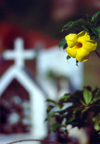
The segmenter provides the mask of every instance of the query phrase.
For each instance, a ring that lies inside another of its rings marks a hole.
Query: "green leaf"
[[[99,114],[93,118],[94,126],[94,127],[96,130],[100,130],[100,114]]]
[[[63,95],[59,100],[59,102],[64,102],[62,103],[67,102],[68,97],[72,94],[69,93],[66,93],[65,95],[64,93],[64,97]]]
[[[80,99],[80,103],[84,106],[86,105],[82,99]]]
[[[86,15],[88,20],[92,19],[91,18],[91,16],[87,14]]]
[[[53,111],[48,115],[47,119],[50,121],[52,117],[56,112],[57,111]]]
[[[45,101],[53,103],[54,105],[60,109],[60,105],[55,101],[51,99],[48,99]]]
[[[88,28],[84,25],[82,25],[83,29],[89,34],[89,32]]]
[[[50,126],[50,131],[54,131],[60,127],[62,125],[59,123],[55,123]]]
[[[80,19],[76,21],[70,21],[66,24],[64,25],[62,31],[72,29],[77,31],[75,32],[79,32],[83,30],[84,28],[83,29],[82,24],[88,26],[90,26],[90,23],[84,19]]]
[[[63,28],[70,27],[74,24],[74,21],[69,21],[68,23],[63,26]]]
[[[46,102],[50,102],[56,105],[57,104],[56,101],[55,101],[51,99],[47,99]]]
[[[96,90],[95,97],[100,97],[100,89],[98,87]]]
[[[96,94],[99,98],[100,96],[100,89],[98,87]]]
[[[100,11],[96,12],[92,17],[92,22],[96,22],[95,21],[100,14]]]
[[[99,37],[98,30],[97,32],[96,28],[92,27],[91,29],[94,34],[98,37]]]
[[[99,25],[96,29],[97,32],[100,39],[100,27]]]
[[[93,93],[93,98],[94,100],[99,97],[100,99],[100,89],[99,88],[95,88],[97,89],[94,89],[92,93]]]
[[[77,23],[88,24],[88,23],[85,19],[81,18],[82,19],[78,19],[77,21],[74,21]]]
[[[72,29],[78,32],[82,31],[83,30],[82,26],[81,29],[78,25],[74,25],[74,26],[69,27],[65,29],[63,29],[63,31],[66,30],[66,31],[70,29]]]
[[[68,60],[71,58],[68,54],[66,58]]]
[[[65,30],[63,29],[60,31],[63,32]]]
[[[61,108],[62,108],[67,101],[67,100],[70,95],[71,94],[66,94],[60,98],[58,102]],[[61,112],[61,109],[60,110]]]
[[[66,43],[66,41],[64,37],[59,43],[58,45],[60,49],[60,47],[64,47],[64,46]]]
[[[92,98],[92,91],[90,91],[86,86],[83,91],[83,96],[84,100],[87,105],[91,102]]]
[[[74,114],[78,113],[84,108],[76,106],[73,111],[73,115]]]
[[[47,111],[48,114],[54,107],[53,105],[50,105],[48,106],[46,111]]]
[[[70,124],[76,120],[76,117],[71,117],[67,122],[67,124]]]
[[[96,91],[100,93],[100,89],[99,89]]]

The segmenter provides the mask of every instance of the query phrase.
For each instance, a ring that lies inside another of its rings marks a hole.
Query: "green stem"
[[[100,54],[95,50],[95,52],[100,59]]]
[[[31,141],[37,141],[50,143],[59,144],[63,144],[61,143],[52,141],[46,140],[33,139],[27,139],[25,140],[21,140],[8,143],[6,144],[12,144],[20,142]]]

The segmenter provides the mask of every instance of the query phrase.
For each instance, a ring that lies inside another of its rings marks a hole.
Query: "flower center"
[[[82,47],[82,43],[78,42],[77,41],[76,46],[77,48],[81,48]]]

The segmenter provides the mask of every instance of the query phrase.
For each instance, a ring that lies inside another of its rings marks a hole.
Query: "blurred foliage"
[[[99,88],[95,88],[93,91],[90,86],[86,86],[88,87],[84,87],[83,90],[77,90],[73,93],[72,94],[68,93],[64,94],[58,101],[55,101],[51,99],[47,99],[47,102],[49,102],[49,106],[47,108],[48,117],[44,120],[48,121],[46,120],[50,121],[54,116],[55,120],[54,122],[50,127],[50,131],[60,130],[63,134],[66,133],[66,134],[68,133],[67,128],[68,124],[72,126],[72,128],[77,126],[78,128],[85,127],[89,122],[91,123],[92,121],[93,126],[96,131],[100,132],[100,90]],[[87,18],[86,20],[82,18],[75,21],[70,21],[66,24],[63,26],[62,31],[67,31],[71,29],[76,31],[76,33],[80,33],[78,32],[85,30],[90,36],[92,40],[94,40],[98,38],[100,38],[100,11],[98,12],[96,12],[93,16],[87,15],[86,14]],[[64,37],[59,43],[59,47],[62,47],[64,50],[67,46],[65,39]],[[71,58],[69,55],[65,58],[67,58],[67,60]],[[100,56],[96,50],[96,54],[100,57]],[[76,59],[76,65],[78,65],[78,61]],[[88,117],[91,116],[90,118]]]
[[[86,126],[86,125],[88,121],[88,116],[91,112],[92,114],[92,118],[94,129],[100,131],[100,89],[98,88],[92,90],[90,86],[86,86],[88,87],[84,87],[84,89],[82,91],[78,90],[73,93],[74,94],[67,93],[62,96],[58,101],[55,101],[51,99],[47,99],[47,102],[49,102],[49,106],[47,108],[48,117],[44,120],[46,120],[50,121],[53,116],[56,120],[57,121],[53,123],[50,127],[50,131],[54,131],[60,128],[62,133],[66,131],[67,133],[67,127],[69,124],[73,127],[77,126],[79,128]],[[69,107],[68,104],[71,103],[71,104]]]
[[[63,26],[62,31],[62,32],[64,31],[68,31],[66,30],[72,29],[76,31],[78,33],[83,30],[84,30],[90,35],[92,40],[95,40],[96,38],[100,38],[100,11],[96,13],[92,16],[88,15],[87,16],[86,14],[87,18],[86,20],[82,18],[75,21],[70,21],[66,24]],[[59,47],[61,47],[65,48],[65,44],[66,44],[65,38],[63,38],[59,43]]]
[[[96,40],[94,39],[100,38],[100,11],[96,12],[93,16],[88,15],[87,13],[86,15],[87,19],[86,20],[83,18],[73,21],[69,21],[68,23],[64,25],[61,32],[67,31],[70,30],[75,30],[76,33],[80,33],[79,32],[84,30],[90,35],[91,39],[92,40]],[[66,37],[62,38],[58,45],[60,49],[61,46],[63,49],[66,49],[67,45],[65,38]],[[68,54],[66,58],[67,60],[71,58]],[[96,51],[95,51],[97,55],[98,56],[100,57],[99,53]],[[76,59],[76,65],[78,65],[78,61]]]

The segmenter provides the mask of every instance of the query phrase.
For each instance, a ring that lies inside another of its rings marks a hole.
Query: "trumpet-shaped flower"
[[[87,61],[89,57],[91,52],[96,50],[97,44],[95,41],[90,39],[90,35],[85,31],[81,31],[80,33],[76,34],[70,33],[72,34],[67,35],[65,38],[66,41],[68,46],[66,50],[69,56],[70,56],[77,59],[79,62],[83,62]]]

